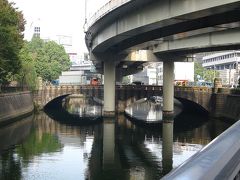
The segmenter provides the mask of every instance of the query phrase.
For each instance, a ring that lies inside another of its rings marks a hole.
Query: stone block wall
[[[29,113],[33,112],[34,108],[32,95],[31,92],[27,91],[28,92],[21,92],[4,94],[0,94],[0,125],[7,124],[16,119]]]
[[[225,102],[224,103],[224,107],[222,111],[222,116],[232,119],[236,120],[240,120],[240,95],[228,95],[226,98]]]

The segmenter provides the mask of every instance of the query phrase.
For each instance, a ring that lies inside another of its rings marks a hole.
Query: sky
[[[72,45],[67,47],[67,51],[70,53],[79,53],[87,52],[87,49],[85,45],[84,36],[85,36],[83,27],[85,20],[85,0],[9,0],[10,2],[14,2],[16,7],[23,12],[26,22],[24,35],[26,40],[31,40],[33,32],[33,26],[40,23],[41,31],[41,38],[59,41],[61,37],[66,36],[72,38],[67,38]],[[88,18],[102,6],[110,0],[86,0],[86,13]]]

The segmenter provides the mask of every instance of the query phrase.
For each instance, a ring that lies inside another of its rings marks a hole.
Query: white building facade
[[[163,63],[161,62],[157,62],[159,63],[153,63],[150,65],[145,67],[142,72],[138,73],[133,75],[132,81],[140,81],[144,83],[146,85],[163,85]],[[181,80],[185,80],[189,82],[193,82],[194,80],[194,62],[175,62],[174,65],[174,70],[175,78],[174,78],[176,81]]]
[[[211,69],[215,70],[219,72],[219,78],[223,79],[222,80],[222,84],[228,86],[235,86],[238,84],[240,65],[240,51],[229,51],[227,52],[222,52],[213,54],[203,57],[202,62],[203,67],[207,69]]]

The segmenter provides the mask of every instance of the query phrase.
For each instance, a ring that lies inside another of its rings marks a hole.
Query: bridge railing
[[[162,178],[163,180],[186,179],[204,180],[221,179],[239,179],[240,163],[240,121],[238,121],[224,132],[213,140],[213,141],[197,153],[190,158],[185,162],[177,168],[173,170],[168,174]]]
[[[88,28],[92,25],[98,20],[102,17],[118,7],[132,0],[111,0],[104,5],[96,12],[88,19],[87,20],[87,28]]]
[[[29,91],[29,87],[27,86],[0,86],[0,94],[5,93],[12,93],[16,92]]]
[[[61,86],[47,86],[42,88],[45,89],[55,89],[57,88],[69,90],[67,89],[103,89],[103,85],[68,85],[63,85]],[[149,90],[157,90],[162,91],[162,86],[154,85],[116,85],[116,89],[133,89],[138,90],[136,89]],[[197,87],[179,86],[175,86],[174,89],[176,91],[185,91],[189,92],[190,91],[205,92],[212,93],[212,88],[206,87]]]
[[[184,86],[175,86],[175,91],[189,91],[187,92],[191,91],[204,92],[212,93],[212,88],[206,87],[198,87]]]

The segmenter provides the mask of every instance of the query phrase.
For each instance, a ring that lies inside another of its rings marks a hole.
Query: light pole
[[[215,72],[215,64],[213,65],[214,75],[214,80],[216,75]]]
[[[83,28],[85,34],[86,32],[86,30],[87,26],[86,28],[87,24],[87,0],[85,0],[85,10],[84,8],[85,14],[84,13],[85,18]]]

